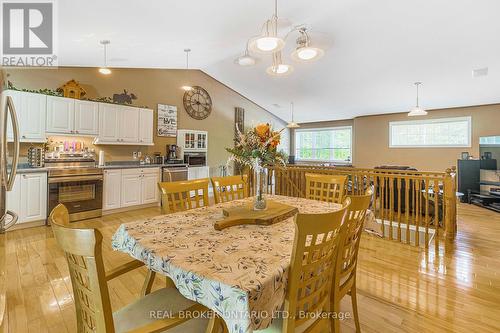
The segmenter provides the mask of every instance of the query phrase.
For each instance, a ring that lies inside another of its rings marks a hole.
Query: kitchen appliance
[[[153,160],[153,164],[163,164],[163,159],[164,159],[160,152],[155,152],[154,155]]]
[[[171,145],[167,145],[167,159],[170,160],[174,160],[178,159],[178,146],[173,144]]]
[[[102,216],[103,184],[103,169],[96,167],[95,158],[83,157],[83,154],[60,154],[60,157],[55,159],[45,159],[45,165],[48,170],[48,213],[59,204],[64,204],[68,210],[71,222],[91,218]]]
[[[4,104],[0,109],[0,192],[0,233],[3,233],[17,222],[19,216],[14,212],[6,209],[6,192],[12,190],[16,176],[19,157],[19,150],[20,146],[19,141],[19,127],[14,104],[12,98],[6,95]],[[13,150],[12,161],[9,174],[8,157],[7,134],[7,129],[9,114],[12,122],[13,138]]]
[[[40,168],[44,166],[44,164],[45,152],[43,148],[37,147],[33,147],[33,146],[28,148],[28,152],[27,157],[29,167],[34,168]]]
[[[162,168],[162,181],[165,182],[177,181],[188,180],[188,166],[185,164],[173,164]]]
[[[185,152],[184,155],[184,163],[189,165],[190,166],[205,166],[207,165],[206,160],[206,153],[204,152]]]

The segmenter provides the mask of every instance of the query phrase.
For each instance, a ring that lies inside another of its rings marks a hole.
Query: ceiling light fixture
[[[249,43],[249,47],[253,52],[268,54],[279,51],[284,48],[285,44],[284,40],[278,36],[278,5],[277,0],[275,0],[275,4],[274,13],[272,17],[265,22],[261,30],[261,35],[258,36],[251,39]]]
[[[250,55],[248,45],[248,40],[247,43],[246,49],[244,54],[235,59],[235,64],[237,64],[241,66],[246,67],[252,66],[256,64],[257,60],[256,58]]]
[[[299,128],[300,126],[299,124],[294,121],[294,104],[292,101],[290,104],[291,120],[287,125],[286,127],[292,129]]]
[[[419,86],[423,83],[421,82],[415,82],[416,90],[416,106],[409,111],[408,116],[423,116],[428,114],[429,113],[419,106]]]
[[[298,61],[307,62],[314,61],[320,58],[324,55],[324,51],[322,49],[310,46],[310,38],[307,32],[305,27],[302,27],[297,30],[300,34],[296,41],[297,46],[295,50],[291,54],[292,59]]]
[[[191,51],[191,49],[189,48],[185,48],[184,51],[186,55],[186,71],[190,70],[189,69],[189,54]],[[192,90],[192,87],[188,85],[184,85],[180,88],[186,91],[188,91]]]
[[[283,64],[282,59],[281,52],[277,52],[273,54],[273,64],[266,69],[266,71],[269,75],[283,77],[288,75],[292,73],[294,68],[293,67],[293,66],[287,64]]]
[[[107,45],[111,44],[109,40],[101,40],[100,43],[104,48],[104,66],[99,68],[99,72],[104,75],[108,75],[112,73],[111,69],[108,68],[107,63]]]

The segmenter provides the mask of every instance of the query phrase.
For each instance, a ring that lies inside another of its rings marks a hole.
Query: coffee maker
[[[167,152],[166,150],[167,155],[167,159],[170,160],[174,160],[178,159],[177,150],[178,152],[178,146],[174,144],[170,145],[167,145]]]

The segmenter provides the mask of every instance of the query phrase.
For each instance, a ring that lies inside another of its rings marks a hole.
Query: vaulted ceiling
[[[325,49],[326,53],[322,59],[310,64],[294,63],[289,56],[293,49],[296,35],[288,39],[284,53],[286,61],[295,66],[295,71],[286,78],[269,77],[264,70],[272,62],[269,56],[262,57],[254,67],[238,67],[233,60],[244,51],[246,39],[257,34],[264,21],[273,14],[273,0],[162,1],[124,0],[118,1],[88,0],[84,1],[58,1],[59,21],[59,66],[101,66],[103,61],[102,49],[98,42],[103,39],[112,40],[108,50],[110,67],[185,68],[184,48],[191,48],[190,67],[200,69],[284,119],[289,119],[289,102],[295,102],[296,120],[303,122],[352,118],[363,115],[406,111],[414,105],[415,93],[413,82],[422,80],[421,103],[426,109],[495,103],[500,102],[500,19],[500,0],[427,0],[413,1],[391,0],[288,0],[279,2],[279,16],[282,20],[280,31],[284,34],[294,25],[307,24],[310,30],[313,43]],[[488,67],[488,76],[472,77],[472,69]]]

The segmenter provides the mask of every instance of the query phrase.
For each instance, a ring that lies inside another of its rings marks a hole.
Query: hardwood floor
[[[500,214],[469,205],[459,205],[458,239],[452,244],[446,244],[440,254],[436,254],[432,246],[428,253],[405,245],[364,234],[361,243],[358,271],[358,300],[362,331],[370,332],[500,332],[500,294]],[[6,282],[8,307],[6,332],[75,332],[76,326],[70,281],[65,260],[57,246],[50,228],[38,227],[30,229],[12,231],[1,237],[0,241],[5,241],[7,278]],[[94,226],[100,228],[105,238],[105,266],[109,269],[129,260],[125,254],[112,252],[109,239],[119,224],[136,219],[159,214],[159,207],[109,215],[102,218],[78,223],[82,226]],[[146,271],[142,268],[110,282],[111,301],[114,309],[118,309],[138,297]],[[342,323],[342,332],[354,332],[354,321],[348,319]],[[342,305],[344,311],[351,311],[350,302],[346,296]],[[155,289],[162,286],[161,280],[157,279]]]

